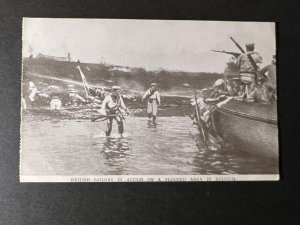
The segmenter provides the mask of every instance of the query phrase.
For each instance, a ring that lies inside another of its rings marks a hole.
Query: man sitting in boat
[[[243,100],[244,92],[244,86],[240,79],[241,78],[235,77],[230,80],[231,86],[231,96],[233,96],[235,100]]]
[[[226,85],[224,85],[224,81],[225,80],[221,79],[216,80],[212,88],[212,92],[209,95],[210,98],[216,98],[221,95],[233,96],[235,98],[233,99],[241,100],[240,94],[241,95],[245,94],[244,93],[243,85],[238,77],[233,77],[235,78],[227,79]]]
[[[118,131],[121,136],[122,136],[124,131],[124,127],[123,123],[124,117],[121,111],[122,109],[126,111],[127,114],[129,114],[127,107],[126,107],[122,98],[120,94],[121,93],[120,88],[119,86],[113,86],[112,89],[112,93],[106,96],[99,111],[102,115],[108,116],[106,132],[106,136],[110,136],[112,130],[112,126],[113,120],[117,120],[116,121],[118,125]]]
[[[271,64],[268,65],[263,68],[258,72],[260,76],[263,76],[267,78],[267,84],[266,84],[270,89],[270,93],[272,97],[273,97],[276,102],[277,98],[277,94],[276,79],[276,55],[271,56],[273,57]]]
[[[228,82],[227,81],[225,85],[223,79],[218,79],[218,81],[217,79],[212,87],[212,91],[209,95],[210,98],[215,98],[221,95],[230,95],[230,93],[232,89]]]
[[[253,102],[254,101],[254,97],[253,92],[255,88],[255,81],[257,74],[257,64],[262,63],[262,58],[257,51],[254,51],[254,43],[250,43],[245,45],[246,49],[246,53],[239,56],[235,62],[235,65],[238,67],[241,81],[242,81],[245,86],[245,92],[244,96],[245,100],[249,102]]]

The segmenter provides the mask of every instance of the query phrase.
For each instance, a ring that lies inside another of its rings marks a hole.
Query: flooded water
[[[114,123],[112,137],[105,137],[106,122],[90,122],[90,120],[73,120],[45,119],[41,116],[25,115],[23,119],[21,162],[21,175],[29,176],[74,175],[183,175],[228,174],[272,174],[277,173],[277,164],[262,158],[238,151],[232,152],[224,150],[218,151],[200,151],[188,133],[191,126],[191,120],[187,117],[162,117],[157,120],[158,126],[147,125],[147,118],[137,117],[128,118],[125,122],[125,134],[123,138],[118,137],[116,123]]]

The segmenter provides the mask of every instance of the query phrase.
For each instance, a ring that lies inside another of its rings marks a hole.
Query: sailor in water
[[[159,91],[158,93],[157,88],[157,84],[155,83],[150,84],[151,88],[147,90],[142,99],[142,101],[147,100],[147,107],[148,123],[150,123],[152,117],[153,123],[155,123],[158,107],[161,103]]]
[[[107,121],[106,136],[110,136],[112,130],[112,126],[113,120],[114,119],[117,121],[119,134],[122,136],[124,131],[124,125],[123,123],[124,117],[122,114],[121,109],[125,110],[128,115],[129,113],[127,108],[125,105],[121,95],[120,96],[121,91],[119,86],[113,86],[112,89],[112,93],[106,96],[102,103],[101,109],[98,111],[103,115],[109,116],[108,117]]]
[[[190,134],[196,142],[199,148],[206,145],[208,149],[213,150],[217,150],[221,149],[222,145],[223,145],[221,137],[217,133],[212,120],[212,115],[217,108],[219,108],[228,102],[233,98],[232,96],[220,95],[216,95],[212,98],[213,97],[206,98],[207,89],[202,89],[202,97],[196,98],[191,99],[191,105],[197,108],[194,113],[191,117],[193,121],[193,125],[190,129]],[[220,82],[215,82],[218,83]]]

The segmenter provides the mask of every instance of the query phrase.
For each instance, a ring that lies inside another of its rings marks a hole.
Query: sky
[[[78,59],[82,62],[97,63],[104,61],[111,64],[135,67],[142,67],[148,70],[164,69],[194,72],[223,72],[225,63],[229,59],[229,55],[212,52],[211,50],[225,50],[239,52],[237,48],[229,38],[231,35],[242,47],[246,43],[255,43],[256,50],[260,52],[264,60],[263,65],[270,63],[273,55],[276,51],[275,23],[267,22],[237,22],[170,20],[135,20],[113,19],[69,19],[23,18],[23,56],[36,55],[40,53],[55,56],[66,56],[70,52],[72,60],[77,61]]]

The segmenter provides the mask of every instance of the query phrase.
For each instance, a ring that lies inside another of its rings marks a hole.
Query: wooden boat
[[[213,117],[213,122],[220,136],[233,145],[237,150],[244,151],[270,158],[278,159],[279,152],[278,143],[277,109],[277,104],[250,103],[243,101],[232,100],[214,112]]]

